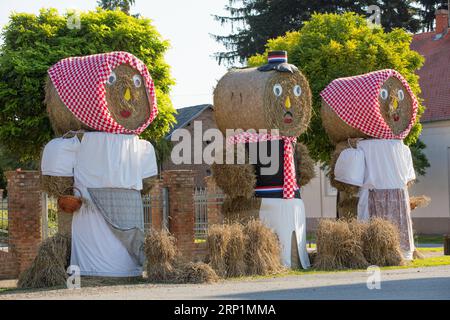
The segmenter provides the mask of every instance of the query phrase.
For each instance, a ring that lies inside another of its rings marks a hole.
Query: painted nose
[[[124,98],[126,101],[130,101],[131,99],[131,92],[129,88],[127,88],[124,95]]]
[[[290,97],[288,96],[285,101],[285,105],[286,109],[290,109],[291,108],[291,104]]]
[[[398,109],[399,103],[397,98],[395,97],[394,96],[391,100],[390,106],[392,110],[396,111]]]

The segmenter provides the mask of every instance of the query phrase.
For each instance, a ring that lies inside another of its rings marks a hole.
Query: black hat
[[[283,72],[289,72],[293,73],[298,70],[294,65],[288,64],[288,56],[286,51],[270,51],[268,54],[268,64],[265,65],[258,68],[258,72],[259,71],[265,72],[274,70],[276,71]]]

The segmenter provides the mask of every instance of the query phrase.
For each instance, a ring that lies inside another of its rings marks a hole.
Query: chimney
[[[445,9],[440,9],[436,10],[436,28],[435,30],[436,34],[442,34],[446,32],[449,26],[449,11]]]

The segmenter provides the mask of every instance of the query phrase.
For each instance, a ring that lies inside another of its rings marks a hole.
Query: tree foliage
[[[416,32],[422,27],[422,23],[418,18],[418,14],[423,13],[420,9],[418,1],[404,0],[362,0],[358,1],[340,0],[230,0],[226,8],[228,16],[215,16],[216,20],[223,24],[232,25],[232,34],[223,36],[215,35],[216,40],[224,45],[227,51],[215,54],[219,62],[225,62],[231,64],[238,62],[243,62],[252,55],[263,52],[267,41],[282,35],[290,31],[295,31],[302,27],[305,22],[309,20],[314,13],[337,13],[352,12],[369,15],[366,11],[368,6],[375,5],[381,9],[381,23],[385,30],[390,31],[394,28],[403,28],[411,32]],[[432,0],[423,0],[423,2]]]
[[[109,10],[114,10],[119,9],[126,14],[129,15],[130,13],[131,6],[135,4],[135,0],[100,0],[96,2],[102,9]]]
[[[72,56],[80,56],[113,51],[127,51],[135,55],[146,63],[155,82],[158,100],[159,115],[149,128],[143,133],[143,137],[149,140],[156,141],[163,137],[175,120],[173,115],[175,111],[169,98],[170,87],[173,83],[168,65],[164,60],[164,55],[169,45],[159,34],[149,19],[131,17],[118,10],[112,11],[98,10],[79,14],[81,28],[69,28],[68,19],[73,18],[72,13],[61,15],[54,9],[42,9],[39,15],[20,13],[11,15],[10,20],[2,32],[4,42],[0,50],[0,143],[6,151],[24,160],[37,159],[44,144],[51,139],[53,135],[44,104],[45,93],[44,88],[48,68],[61,59]]]
[[[424,61],[423,57],[409,48],[412,36],[401,29],[395,29],[390,32],[385,32],[381,27],[371,28],[367,23],[365,17],[352,13],[342,14],[314,14],[310,21],[306,23],[300,31],[290,32],[283,36],[269,41],[266,46],[266,52],[261,55],[255,55],[249,59],[249,64],[253,66],[265,64],[268,50],[288,50],[289,61],[300,68],[309,81],[313,95],[313,116],[308,130],[301,138],[308,146],[311,154],[315,160],[328,164],[333,147],[321,124],[320,111],[321,102],[319,94],[331,81],[337,78],[362,74],[373,71],[388,68],[396,69],[406,78],[415,94],[419,96],[420,90],[418,77],[414,72],[421,67]],[[409,145],[415,144],[421,131],[421,123],[417,122],[404,142]],[[425,108],[420,104],[419,111],[419,119]],[[418,148],[418,153],[422,149]]]

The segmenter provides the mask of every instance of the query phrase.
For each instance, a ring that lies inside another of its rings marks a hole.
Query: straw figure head
[[[270,52],[269,57],[269,63],[259,68],[252,68],[232,70],[219,81],[214,93],[215,117],[219,129],[225,133],[226,129],[241,129],[246,130],[253,129],[257,131],[263,129],[272,130],[278,128],[280,135],[298,137],[307,129],[311,116],[311,92],[308,82],[303,74],[294,66],[287,63],[287,54],[283,52]]]
[[[46,98],[47,110],[54,130],[57,135],[62,135],[72,130],[102,131],[111,133],[134,134],[140,134],[150,124],[157,114],[155,91],[153,81],[144,63],[129,53],[123,52],[112,52],[109,53],[83,57],[70,58],[62,60],[50,68],[46,88]]]
[[[418,108],[418,101],[406,80],[395,70],[387,69],[357,76],[337,79],[330,83],[321,93],[322,101],[321,115],[323,125],[333,143],[337,143],[352,138],[402,139],[408,135],[415,122]]]

